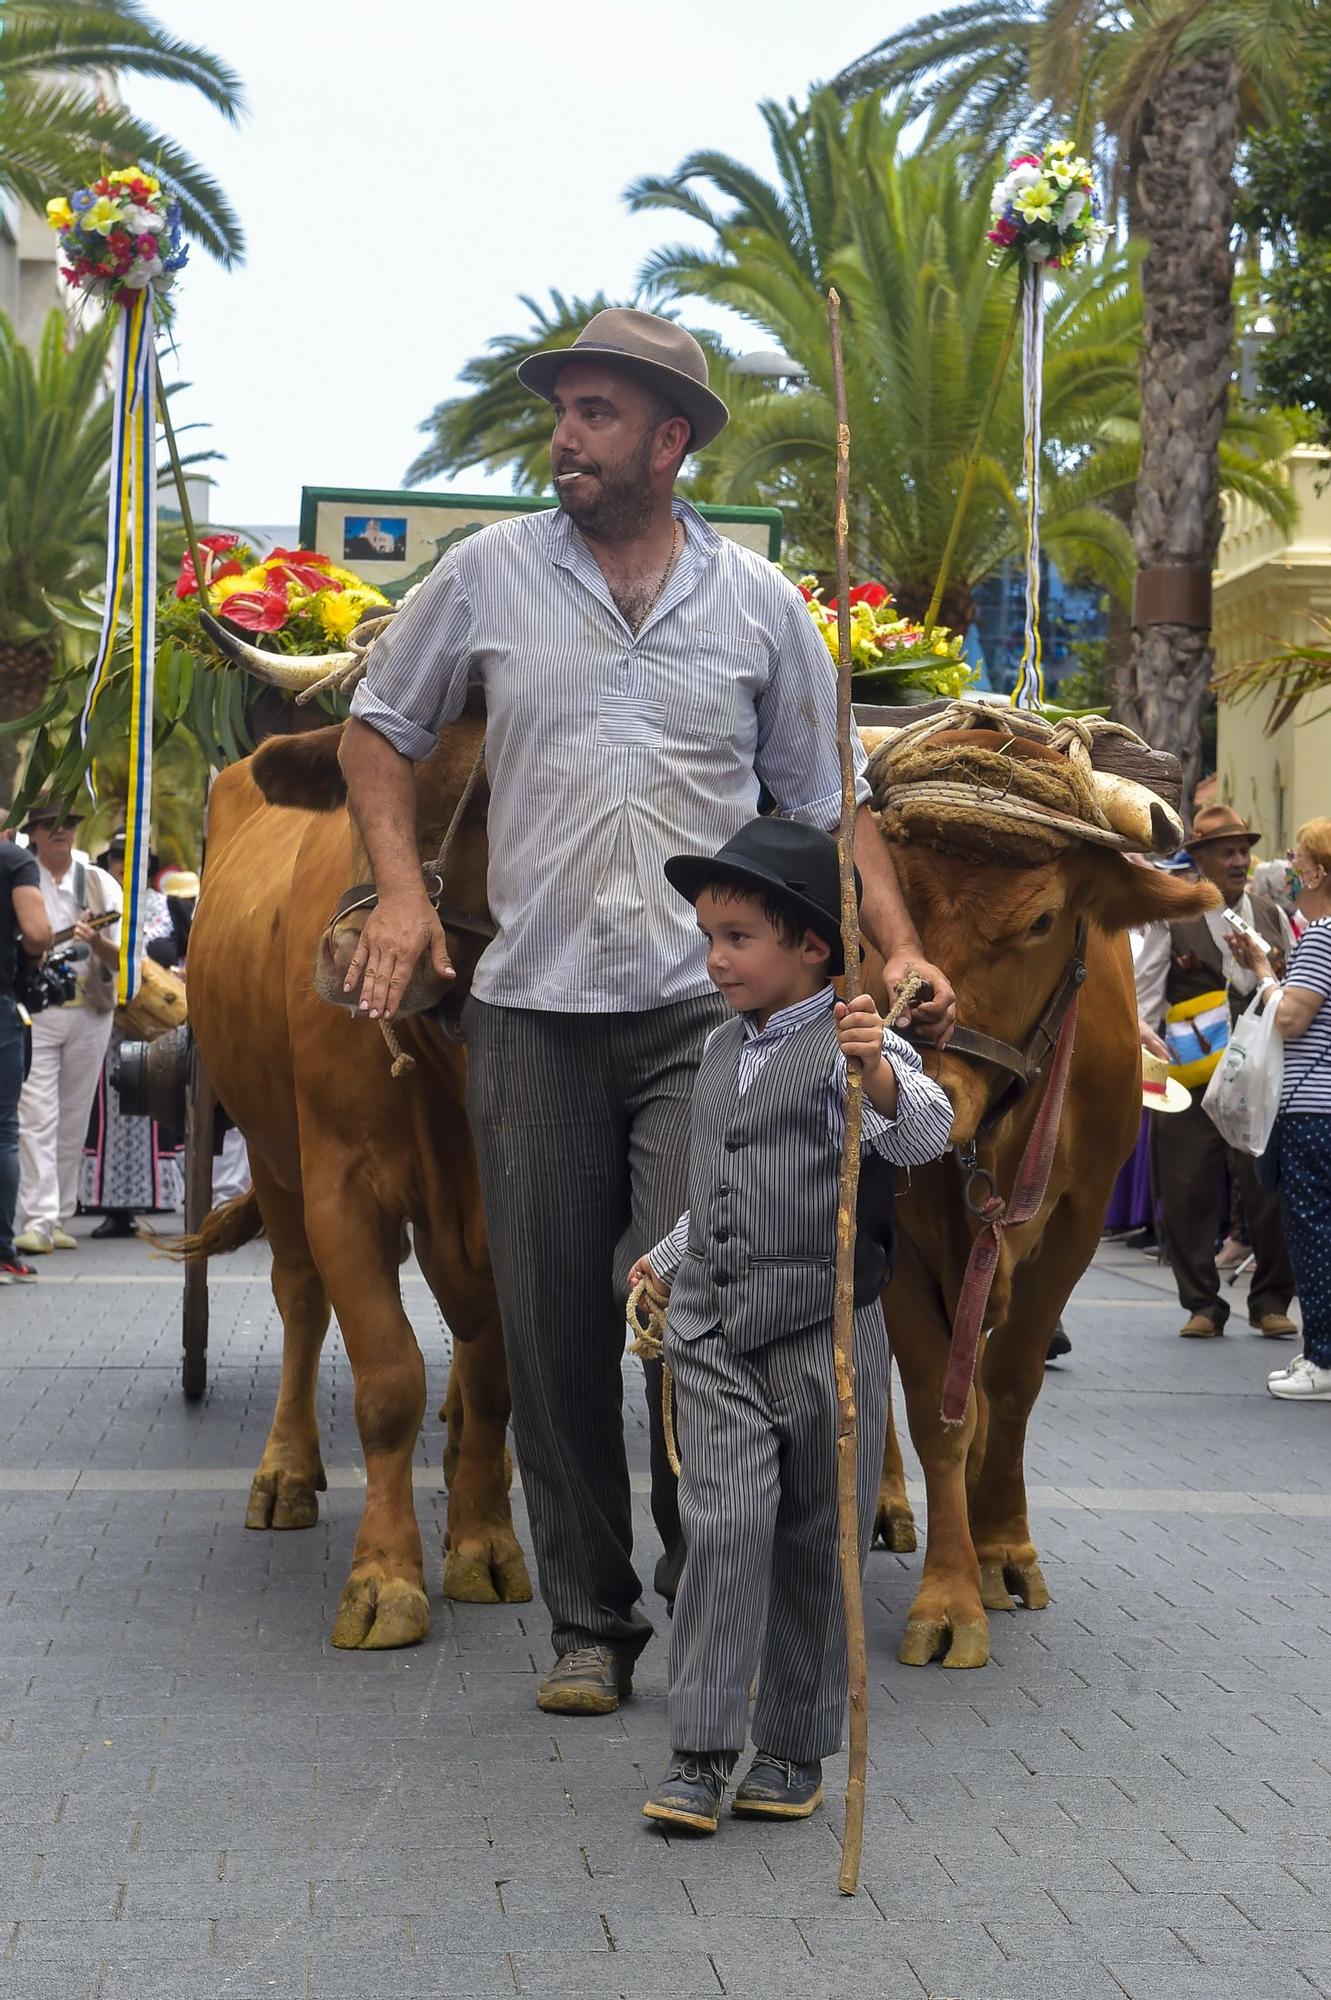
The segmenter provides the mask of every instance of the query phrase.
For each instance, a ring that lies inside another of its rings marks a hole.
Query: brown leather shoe
[[[1224,1330],[1223,1325],[1204,1313],[1198,1312],[1191,1315],[1179,1331],[1181,1337],[1207,1339],[1221,1336]]]
[[[539,1686],[536,1705],[544,1712],[578,1715],[609,1715],[632,1693],[632,1666],[622,1661],[611,1647],[597,1644],[577,1648],[561,1655]]]
[[[1292,1320],[1285,1313],[1267,1313],[1251,1323],[1254,1331],[1269,1339],[1296,1338],[1298,1330]]]

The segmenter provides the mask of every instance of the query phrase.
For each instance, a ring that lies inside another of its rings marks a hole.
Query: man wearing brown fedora
[[[673,491],[684,455],[714,441],[728,420],[699,343],[669,319],[617,308],[596,314],[570,347],[527,357],[518,375],[554,412],[551,460],[558,507],[493,524],[449,550],[372,655],[343,740],[342,764],[379,893],[346,981],[370,1015],[391,1016],[421,955],[450,977],[444,935],[421,886],[412,772],[476,684],[485,689],[490,796],[488,900],[497,935],[480,960],[465,1011],[470,1109],[508,1355],[517,1449],[557,1662],[537,1693],[545,1710],[603,1715],[619,1705],[651,1628],[638,1605],[622,1407],[625,1275],[642,1245],[660,1240],[685,1203],[691,1086],[706,1036],[727,1011],[710,983],[692,911],[668,890],[663,863],[673,852],[715,852],[756,814],[763,789],[779,814],[829,831],[840,812],[834,674],[799,593],[774,565],[719,535]],[[879,834],[865,808],[856,832],[865,929],[895,977],[916,966],[936,991],[916,1018],[927,1034],[948,1032],[953,998],[944,974],[924,962]],[[668,1552],[678,1553],[678,1517],[660,1429],[658,1379],[649,1392],[655,1518]],[[658,1566],[657,1588],[673,1593],[670,1561]]]
[[[1193,1103],[1173,1117],[1151,1121],[1152,1179],[1163,1219],[1163,1243],[1188,1319],[1179,1331],[1188,1338],[1211,1338],[1223,1332],[1228,1313],[1215,1260],[1218,1221],[1226,1170],[1242,1201],[1255,1261],[1247,1304],[1253,1330],[1269,1338],[1293,1337],[1297,1330],[1287,1314],[1295,1284],[1285,1244],[1277,1196],[1261,1187],[1252,1157],[1227,1146],[1202,1105],[1205,1075],[1185,1074],[1183,1080],[1193,1085]],[[1226,1005],[1231,1022],[1249,1003],[1257,981],[1231,954],[1220,907],[1199,917],[1149,927],[1136,967],[1139,1013],[1147,1027],[1170,1030],[1169,1011],[1181,1022],[1206,1020],[1208,996],[1223,1017]],[[1260,838],[1231,806],[1216,804],[1199,809],[1184,843],[1200,874],[1218,887],[1224,904],[1254,927],[1281,962],[1293,943],[1288,921],[1276,904],[1247,890],[1251,850]]]

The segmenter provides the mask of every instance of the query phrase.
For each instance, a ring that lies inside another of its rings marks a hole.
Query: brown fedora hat
[[[1231,807],[1223,804],[1206,805],[1196,812],[1192,826],[1185,835],[1184,846],[1191,849],[1203,844],[1227,840],[1244,839],[1250,848],[1258,844],[1261,838],[1259,833],[1252,831],[1247,821]]]
[[[691,449],[700,449],[717,437],[730,418],[726,404],[709,389],[706,352],[691,334],[670,320],[634,309],[609,308],[594,315],[569,347],[541,352],[526,358],[517,368],[518,378],[541,398],[551,402],[558,374],[572,360],[606,359],[623,368],[670,400],[692,425]]]

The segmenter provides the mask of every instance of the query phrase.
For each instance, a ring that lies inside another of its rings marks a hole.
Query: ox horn
[[[208,613],[200,612],[200,623],[209,639],[226,658],[268,684],[289,692],[298,692],[360,664],[361,654],[352,650],[318,656],[293,656],[264,651],[244,641]]]

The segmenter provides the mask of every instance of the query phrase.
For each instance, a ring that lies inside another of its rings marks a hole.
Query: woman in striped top
[[[1281,1199],[1286,1238],[1296,1277],[1303,1318],[1304,1352],[1267,1380],[1271,1394],[1285,1400],[1331,1401],[1331,818],[1321,816],[1298,829],[1290,879],[1308,927],[1293,949],[1284,985],[1275,979],[1269,959],[1241,937],[1231,944],[1234,954],[1258,973],[1263,1006],[1277,1005],[1276,1025],[1286,1048],[1278,1130]]]

